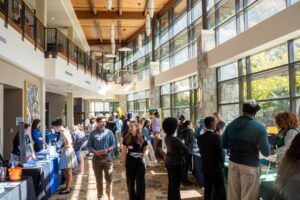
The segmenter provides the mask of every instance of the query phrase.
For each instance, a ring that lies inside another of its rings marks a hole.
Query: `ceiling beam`
[[[148,8],[148,0],[146,0],[146,2],[144,10],[144,16],[148,15],[147,14]]]
[[[158,15],[160,17],[164,15],[171,7],[175,5],[176,1],[177,0],[169,0],[162,8],[159,12]]]
[[[126,43],[128,43],[132,41],[137,38],[139,34],[145,31],[145,24],[141,27],[135,32],[127,38]]]
[[[99,39],[88,39],[87,41],[90,46],[103,45],[111,45],[111,41],[109,40],[104,40],[100,41]],[[118,39],[116,42],[115,40],[116,44],[116,45],[120,45],[120,43]]]
[[[95,4],[95,0],[90,0],[91,8],[92,6],[93,15],[97,15],[97,9]]]
[[[118,6],[119,10],[118,8],[119,14],[119,16],[122,16],[122,0],[118,0]]]
[[[77,11],[76,14],[78,19],[81,20],[86,20],[105,19],[116,19],[141,20],[145,20],[145,18],[142,12],[122,12],[122,16],[119,16],[119,12],[117,11],[109,11],[98,12],[97,15],[92,15],[94,14],[88,11]]]

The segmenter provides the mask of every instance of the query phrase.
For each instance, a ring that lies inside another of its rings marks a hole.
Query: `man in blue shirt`
[[[96,177],[97,187],[98,199],[104,200],[103,187],[103,170],[105,175],[106,185],[106,192],[109,200],[112,199],[112,177],[113,167],[111,158],[113,149],[114,149],[115,139],[113,134],[110,130],[105,128],[106,122],[106,117],[99,117],[96,119],[97,123],[97,128],[93,131],[90,134],[88,142],[88,150],[94,154],[92,161],[94,172]]]

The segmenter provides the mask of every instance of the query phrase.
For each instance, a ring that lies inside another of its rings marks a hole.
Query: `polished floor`
[[[96,182],[93,170],[92,168],[91,157],[87,157],[85,160],[85,175],[79,176],[74,176],[73,185],[73,192],[67,195],[60,195],[56,194],[50,199],[55,200],[63,200],[68,199],[77,200],[93,200],[97,199]],[[167,172],[163,166],[163,162],[160,162],[159,166],[153,167],[147,169],[146,178],[146,200],[163,200],[167,199]],[[115,200],[128,200],[127,190],[126,185],[125,179],[122,179],[121,174],[120,159],[116,159],[112,162],[114,163],[113,184],[113,194]],[[195,184],[190,187],[185,187],[181,186],[181,195],[183,200],[198,200],[203,199],[203,190],[198,187],[193,176],[190,174],[190,180]]]

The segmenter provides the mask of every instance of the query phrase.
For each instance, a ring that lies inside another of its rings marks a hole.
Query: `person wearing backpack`
[[[277,153],[277,158],[278,162],[281,162],[282,158],[283,158],[286,151],[290,146],[293,140],[298,133],[298,120],[296,115],[290,112],[280,112],[276,114],[275,118],[275,122],[276,126],[279,131],[279,132],[276,136],[274,147],[273,148],[276,155]]]

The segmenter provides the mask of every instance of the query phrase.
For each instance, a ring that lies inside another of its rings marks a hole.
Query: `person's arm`
[[[218,160],[220,160],[223,164],[224,162],[224,157],[222,148],[221,143],[221,137],[217,135],[215,138],[215,146]]]
[[[180,141],[181,140],[177,138],[172,142],[174,142],[174,146],[179,149],[179,150],[183,152],[184,155],[189,155],[189,150],[187,146]]]
[[[280,155],[284,155],[285,151],[288,149],[289,149],[290,146],[293,140],[298,133],[296,130],[290,129],[292,130],[290,130],[287,132],[284,140],[285,140],[285,145],[278,148],[274,150],[275,153]]]
[[[115,139],[114,135],[112,131],[110,131],[109,145],[109,149],[108,147],[107,151],[112,151],[114,148],[115,143]]]
[[[221,137],[221,147],[225,149],[229,149],[229,133],[228,128],[226,128],[222,136]]]
[[[96,151],[94,148],[94,142],[93,133],[90,133],[88,140],[87,147],[90,152],[95,153]]]
[[[261,128],[261,132],[259,136],[259,148],[263,156],[268,157],[270,155],[271,151],[270,144],[269,144],[267,132],[265,128]]]
[[[126,158],[127,150],[127,146],[123,144],[122,153],[121,162],[121,166],[122,172],[125,172],[126,168]]]

